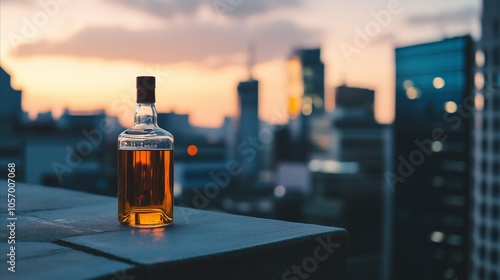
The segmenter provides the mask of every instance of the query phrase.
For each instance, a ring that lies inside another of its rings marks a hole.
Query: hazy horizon
[[[322,47],[322,59],[325,64],[325,92],[331,109],[334,88],[344,82],[350,86],[370,88],[376,91],[376,117],[379,122],[388,123],[394,119],[394,47],[419,43],[468,34],[479,37],[480,0],[442,1],[372,1],[364,0],[336,3],[320,1],[231,1],[234,7],[223,1],[96,1],[21,1],[1,0],[1,34],[0,49],[1,65],[12,77],[13,87],[23,90],[23,108],[32,118],[39,112],[52,111],[55,117],[60,116],[65,108],[79,111],[105,109],[107,113],[118,116],[121,123],[126,126],[132,122],[124,111],[133,109],[135,77],[139,75],[157,75],[157,109],[162,112],[188,113],[193,125],[213,127],[221,124],[224,116],[237,115],[237,82],[247,79],[247,45],[250,40],[257,44],[256,58],[253,73],[260,83],[260,100],[259,117],[265,121],[275,119],[274,114],[283,115],[287,110],[287,75],[286,60],[295,47]],[[365,44],[356,44],[356,36],[365,36]],[[359,30],[371,32],[371,35],[359,35]],[[346,47],[355,52],[346,56]]]

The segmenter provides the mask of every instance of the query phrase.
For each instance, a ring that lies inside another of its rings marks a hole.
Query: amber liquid
[[[165,226],[173,222],[173,150],[118,150],[118,218],[121,223],[133,227],[148,228]]]

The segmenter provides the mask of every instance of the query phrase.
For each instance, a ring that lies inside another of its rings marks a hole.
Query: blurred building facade
[[[324,112],[325,92],[325,78],[324,65],[321,59],[321,49],[316,48],[314,49],[297,49],[293,52],[288,61],[288,76],[289,112],[290,120],[288,125],[292,144],[291,157],[296,161],[306,162],[311,151],[310,134],[310,128],[312,120],[316,117],[322,116]]]
[[[385,155],[389,152],[386,144],[390,136],[390,130],[388,126],[379,124],[375,121],[374,110],[374,103],[375,91],[367,89],[350,87],[344,85],[337,88],[335,96],[336,104],[335,111],[314,120],[311,127],[312,151],[308,165],[311,175],[311,193],[303,207],[303,217],[305,221],[315,223],[340,226],[348,229],[350,242],[350,254],[348,264],[348,279],[379,279],[381,273],[380,269],[382,261],[382,195],[384,180],[385,163],[388,159]]]
[[[258,141],[260,122],[258,114],[259,100],[259,82],[251,78],[247,81],[239,82],[237,89],[238,95],[238,101],[239,115],[237,123],[236,152],[236,160],[240,163],[242,170],[238,176],[239,186],[243,190],[255,187],[258,178],[259,168],[261,156],[254,145]],[[251,157],[248,155],[254,155]]]
[[[482,27],[482,37],[478,45],[476,56],[477,71],[475,75],[475,103],[476,107],[475,118],[476,127],[472,135],[474,142],[474,148],[473,187],[471,191],[473,204],[472,211],[473,222],[472,227],[472,243],[470,279],[476,280],[485,279],[500,279],[500,93],[499,89],[500,77],[500,1],[494,0],[483,0]]]
[[[159,126],[166,129],[174,135],[175,135],[175,140],[183,140],[187,139],[192,136],[192,128],[189,122],[189,115],[185,114],[178,114],[172,112],[168,113],[157,113],[158,119],[157,117],[157,122]]]
[[[65,110],[63,114],[58,120],[54,120],[50,113],[40,113],[36,120],[28,124],[24,129],[25,142],[26,182],[30,183],[47,185],[109,195],[116,195],[116,170],[117,160],[116,138],[123,129],[116,117],[107,115],[103,110],[84,112]]]
[[[225,174],[226,164],[230,157],[231,147],[227,146],[233,136],[231,122],[229,118],[225,119],[222,127],[212,128],[197,127],[190,124],[189,119],[189,115],[170,112],[168,113],[158,113],[158,125],[172,133],[175,138],[175,150],[174,159],[175,163],[174,178],[174,194],[177,204],[203,209],[214,206],[217,201],[213,201],[211,195],[205,194],[208,185],[212,193],[215,185],[218,193],[232,182]]]
[[[2,132],[2,137],[0,137],[0,163],[4,166],[11,162],[16,163],[16,180],[24,180],[24,139],[20,134],[22,129],[24,113],[21,106],[22,96],[22,92],[13,88],[11,84],[11,77],[4,69],[0,67],[0,128]],[[3,167],[0,171],[0,178],[7,178],[7,169]]]
[[[388,173],[387,177],[394,189],[394,225],[393,268],[392,279],[467,279],[467,268],[469,252],[469,219],[471,148],[470,142],[471,124],[471,95],[473,84],[473,59],[474,45],[470,36],[462,36],[429,43],[397,48],[396,53],[396,113],[394,126],[395,154],[392,173]]]
[[[21,92],[12,88],[10,76],[0,67],[0,123],[4,137],[0,137],[0,157],[5,167],[9,161],[16,164],[16,180],[32,183],[49,185],[111,195],[116,193],[115,185],[116,177],[116,137],[122,128],[119,124],[116,117],[107,116],[104,111],[92,112],[71,112],[67,109],[58,121],[54,119],[51,112],[39,113],[35,120],[30,121],[22,110],[22,103]],[[5,178],[7,174],[1,171],[0,177]]]

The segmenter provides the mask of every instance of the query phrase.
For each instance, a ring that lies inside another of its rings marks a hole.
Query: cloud
[[[412,25],[436,25],[457,24],[461,24],[468,23],[472,20],[479,18],[479,12],[476,8],[472,7],[466,7],[456,10],[448,11],[444,11],[440,13],[434,14],[422,14],[410,16],[406,22]]]
[[[0,5],[0,6],[7,5],[11,5],[9,4],[20,6],[25,8],[28,7],[36,7],[36,1],[34,0],[26,0],[22,1],[14,0],[1,0]]]
[[[111,1],[137,9],[142,10],[153,15],[163,17],[167,17],[178,14],[189,15],[195,13],[200,6],[205,5],[210,5],[216,14],[233,17],[240,17],[244,18],[253,15],[266,12],[275,9],[285,7],[292,7],[300,5],[300,0],[275,0],[271,1],[267,0],[184,0],[180,1],[164,0],[111,0]]]
[[[213,67],[232,63],[231,58],[246,52],[246,45],[249,40],[255,41],[257,45],[257,58],[260,62],[279,57],[286,57],[292,48],[298,45],[319,43],[321,34],[316,30],[305,29],[286,21],[276,21],[250,27],[243,24],[233,24],[223,27],[207,24],[191,24],[176,28],[161,28],[137,31],[133,31],[118,27],[93,27],[85,29],[64,41],[56,42],[45,40],[31,43],[20,44],[12,53],[18,57],[27,57],[41,55],[68,56],[82,58],[96,58],[110,60],[129,60],[144,63],[163,63],[190,62],[201,63],[210,60]]]
[[[397,38],[398,38],[396,34],[394,33],[388,32],[390,33],[384,33],[376,36],[372,38],[371,44],[379,44],[388,43],[392,43],[396,42]]]

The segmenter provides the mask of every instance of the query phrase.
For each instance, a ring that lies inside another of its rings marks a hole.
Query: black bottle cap
[[[137,103],[154,103],[155,101],[155,77],[153,76],[139,76],[136,78],[137,98]]]

